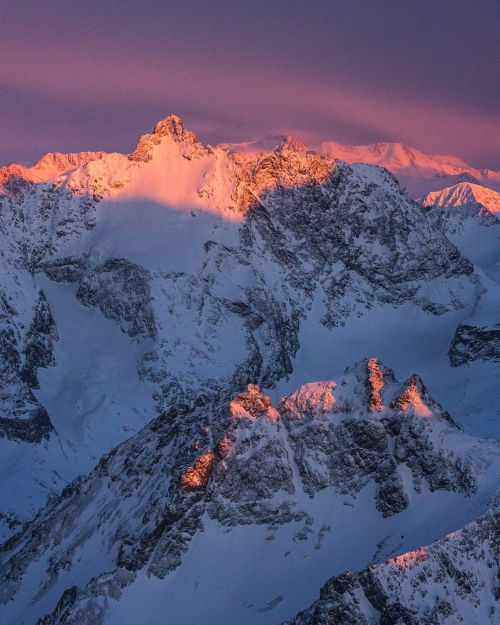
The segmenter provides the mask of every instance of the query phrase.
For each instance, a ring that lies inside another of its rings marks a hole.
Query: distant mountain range
[[[432,191],[438,191],[459,182],[471,182],[500,191],[500,171],[473,168],[457,157],[440,155],[428,155],[416,149],[400,143],[379,143],[368,145],[348,145],[326,140],[319,145],[309,148],[330,159],[340,159],[350,163],[367,163],[386,168],[394,174],[412,197],[418,198]],[[295,138],[283,136],[270,136],[262,140],[220,145],[234,151],[255,152],[271,150],[281,143],[292,142],[299,143]]]

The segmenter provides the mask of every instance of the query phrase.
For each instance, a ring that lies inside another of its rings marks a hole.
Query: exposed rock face
[[[246,392],[241,393],[231,404],[231,415],[236,418],[242,416],[248,415],[254,418],[262,416],[268,409],[271,405],[271,401],[269,397],[262,394],[258,385],[249,384]]]
[[[52,594],[62,578],[68,586],[79,577],[81,549],[91,549],[105,538],[107,549],[102,553],[101,572],[115,570],[91,581],[89,585],[65,592],[53,614],[40,623],[95,623],[96,614],[104,619],[105,611],[100,597],[119,596],[123,588],[133,583],[139,570],[160,578],[181,565],[191,538],[202,529],[204,517],[225,527],[269,524],[276,528],[302,522],[304,530],[296,538],[306,537],[313,520],[303,503],[303,492],[312,500],[327,487],[332,494],[355,496],[366,486],[373,484],[375,505],[382,517],[394,516],[410,504],[408,489],[410,479],[413,498],[424,488],[459,492],[470,496],[476,492],[478,480],[495,448],[470,442],[429,397],[416,375],[401,387],[390,370],[371,358],[355,365],[338,381],[307,385],[281,401],[275,410],[254,384],[230,402],[200,398],[194,405],[171,410],[103,458],[91,475],[77,479],[43,509],[33,523],[3,546],[3,601],[14,607],[18,591],[34,582],[27,573],[31,563],[47,558],[36,600]],[[370,376],[376,368],[382,410],[372,412]],[[404,465],[412,476],[403,481],[400,473]],[[413,400],[418,390],[419,403]]]
[[[111,259],[100,265],[85,272],[80,280],[76,296],[81,303],[87,306],[97,306],[107,318],[116,320],[120,325],[123,331],[133,337],[156,339],[156,331],[154,315],[151,308],[150,277],[146,270],[124,259]]]
[[[275,495],[281,491],[291,494],[295,492],[291,462],[287,448],[285,430],[279,420],[279,412],[271,406],[270,398],[262,394],[258,386],[250,384],[245,392],[238,395],[230,404],[231,420],[220,441],[221,461],[217,466],[214,476],[215,480],[212,491],[212,501],[208,509],[210,515],[224,524],[231,525],[249,522],[268,522],[274,517],[284,522],[283,515],[291,520],[293,516],[290,505],[273,505],[272,501]]]
[[[209,478],[212,471],[213,463],[213,455],[211,449],[208,452],[197,459],[193,467],[188,467],[181,478],[181,488],[188,490],[198,490],[204,488],[207,484]]]
[[[292,371],[292,361],[299,346],[300,322],[310,314],[315,296],[323,300],[325,314],[317,321],[332,329],[343,325],[351,315],[360,316],[377,303],[396,305],[409,302],[436,316],[462,308],[477,296],[472,267],[433,225],[419,206],[406,198],[395,179],[387,172],[371,166],[350,166],[313,154],[291,138],[285,138],[273,151],[259,155],[233,154],[203,146],[177,116],[169,116],[157,124],[153,133],[142,137],[131,159],[116,154],[84,155],[79,159],[71,157],[40,181],[30,180],[19,190],[5,189],[1,201],[1,221],[18,271],[43,272],[53,280],[78,283],[77,297],[85,306],[96,306],[132,337],[156,341],[139,367],[142,376],[155,385],[158,410],[206,390],[230,392],[252,381],[268,387]],[[191,204],[235,220],[228,245],[214,231],[207,234],[201,259],[186,271],[150,270],[124,257],[109,256],[101,249],[95,261],[90,251],[74,255],[74,243],[98,225],[98,207],[106,200],[129,202],[147,195],[164,166],[163,160],[184,173],[171,182],[177,189],[159,198],[166,203],[178,201],[179,193],[185,193]],[[221,352],[227,332],[235,333],[234,349]],[[228,275],[238,276],[230,294],[227,289]],[[440,284],[436,299],[427,284]],[[200,188],[193,192],[198,175]]]
[[[393,402],[393,406],[403,411],[413,408],[418,404],[422,403],[422,398],[421,396],[423,388],[423,384],[419,377],[414,374],[409,380],[406,386],[400,395]]]
[[[322,321],[327,326],[342,325],[347,315],[354,312],[359,305],[368,305],[373,301],[398,303],[410,299],[434,314],[442,314],[459,301],[452,295],[453,305],[428,301],[417,285],[423,271],[431,281],[443,270],[448,275],[471,275],[472,267],[445,243],[442,249],[435,248],[435,235],[425,226],[418,234],[418,252],[411,243],[417,221],[423,224],[416,205],[395,203],[391,194],[401,192],[395,180],[386,172],[382,191],[371,176],[384,176],[365,165],[355,169],[338,164],[332,173],[321,172],[318,177],[299,188],[281,182],[281,186],[268,191],[261,202],[249,215],[249,240],[260,246],[259,239],[264,242],[262,254],[269,254],[289,271],[289,281],[307,296],[309,288],[318,281],[325,291],[326,314]],[[437,263],[431,262],[426,253],[431,255]],[[386,209],[387,204],[393,206],[389,214]],[[272,171],[279,173],[274,163]],[[442,268],[436,274],[437,264]],[[311,209],[315,205],[314,216]],[[443,260],[448,268],[444,269]]]
[[[152,160],[154,147],[161,143],[162,138],[169,136],[176,142],[184,142],[191,145],[197,145],[201,151],[202,147],[198,142],[197,137],[195,133],[185,128],[182,120],[178,117],[174,115],[170,115],[156,124],[152,134],[143,135],[134,151],[129,157],[131,161],[144,162],[148,162]]]
[[[165,149],[169,159],[179,158],[195,170],[203,163],[214,163],[215,171],[204,174],[200,203],[212,210],[220,210],[218,195],[225,188],[226,213],[232,218],[244,219],[242,224],[234,227],[231,246],[210,238],[204,245],[205,253],[198,266],[188,272],[148,270],[123,258],[110,258],[97,266],[70,256],[66,265],[59,256],[38,266],[53,279],[70,279],[81,284],[77,295],[85,305],[94,305],[132,336],[156,339],[156,345],[139,367],[142,376],[157,385],[158,411],[201,391],[228,392],[252,381],[268,386],[292,371],[292,360],[299,346],[300,322],[310,314],[315,296],[323,299],[325,314],[317,321],[329,328],[341,327],[351,315],[359,316],[377,303],[403,304],[407,301],[436,316],[460,309],[477,296],[472,267],[449,242],[432,228],[421,208],[406,198],[391,174],[366,165],[353,167],[326,160],[287,140],[270,153],[253,156],[215,152],[199,144],[176,117],[168,117],[140,141],[148,158],[128,161],[128,168],[112,179],[127,185],[127,177],[139,176],[140,168],[154,167]],[[227,332],[236,332],[235,349],[220,353]],[[435,280],[441,284],[438,298],[433,300],[428,284]],[[102,197],[116,196],[120,191],[111,186],[101,192]],[[228,274],[238,276],[230,295],[227,290]],[[219,180],[222,162],[228,173]]]
[[[0,356],[2,360],[0,371],[0,436],[29,443],[36,443],[49,437],[52,427],[47,411],[37,400],[32,390],[39,387],[37,372],[39,368],[52,366],[55,362],[53,355],[53,345],[58,337],[54,321],[44,293],[40,291],[35,299],[29,303],[33,308],[26,311],[17,310],[8,303],[15,300],[4,292],[0,309]],[[33,316],[26,331],[23,321],[32,312]],[[27,303],[21,300],[17,303],[24,307]]]
[[[369,410],[372,412],[380,412],[383,408],[383,401],[380,392],[384,385],[383,375],[376,359],[374,358],[370,358],[367,363],[368,373],[368,381],[370,390],[369,393]]]
[[[470,362],[481,360],[487,361],[500,362],[500,324],[486,327],[477,327],[465,324],[461,324],[457,329],[449,350],[450,363],[455,367],[464,365]]]
[[[125,259],[113,258],[102,263],[94,262],[88,256],[56,258],[40,265],[40,270],[54,282],[63,283],[71,283],[76,285],[76,297],[80,303],[87,307],[97,307],[106,318],[115,320],[126,334],[146,339],[155,337],[153,313],[151,307],[150,273],[144,268]]]
[[[331,579],[322,588],[319,600],[286,624],[290,625],[433,625],[437,623],[455,624],[464,623],[479,625],[498,622],[499,617],[497,576],[499,567],[499,512],[497,504],[488,513],[466,527],[427,547],[423,547],[390,560],[383,564],[376,564],[358,573],[345,573]]]
[[[470,493],[474,491],[474,479],[464,464],[445,452],[436,450],[431,442],[437,414],[441,420],[449,421],[449,416],[428,395],[421,381],[415,375],[403,385],[404,391],[400,390],[391,371],[372,358],[347,371],[341,387],[323,388],[320,395],[317,389],[301,389],[282,402],[279,409],[290,433],[290,442],[307,493],[311,495],[329,486],[341,492],[358,491],[372,478],[377,484],[376,503],[385,517],[406,509],[408,498],[397,468],[401,462],[412,469],[415,489],[420,490],[425,482],[431,490],[449,487]],[[323,401],[313,410],[298,411],[296,406],[308,406],[303,396],[308,391]],[[374,412],[374,388],[376,392],[375,414],[381,414],[376,420],[368,416]],[[366,397],[365,405],[359,403],[359,397]],[[395,412],[385,407],[393,405]],[[431,422],[425,423],[430,416]]]
[[[39,443],[44,439],[48,439],[53,429],[48,413],[34,398],[30,397],[23,399],[23,418],[11,418],[0,417],[0,437],[30,443]],[[13,527],[19,524],[15,522],[15,517]]]
[[[32,388],[39,388],[37,373],[38,368],[46,368],[55,364],[55,360],[53,354],[54,341],[58,341],[58,335],[54,320],[48,303],[44,293],[40,291],[37,303],[35,305],[34,316],[25,339],[24,350],[23,348],[24,361],[20,373],[20,377]]]

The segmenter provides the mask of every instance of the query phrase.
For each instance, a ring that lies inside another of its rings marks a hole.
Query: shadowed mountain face
[[[484,256],[469,255],[470,237],[497,232],[476,213],[461,217],[459,229],[441,205],[428,209],[408,198],[393,175],[377,166],[326,159],[289,138],[267,152],[243,152],[201,145],[179,118],[171,115],[140,139],[133,154],[50,155],[30,169],[3,168],[0,202],[0,231],[4,269],[0,278],[1,440],[0,482],[5,493],[0,514],[4,525],[2,608],[7,623],[63,623],[230,623],[278,623],[310,604],[326,578],[434,540],[484,512],[494,488],[496,446],[463,433],[412,371],[424,370],[427,384],[454,415],[474,403],[485,431],[498,390],[489,392],[497,362],[489,335],[470,340],[461,330],[497,297],[494,233]],[[227,609],[205,562],[222,572],[235,602]],[[399,370],[395,373],[368,354],[380,355]],[[444,501],[457,509],[454,514],[439,513]],[[38,510],[35,520],[11,535]]]
[[[46,612],[51,612],[41,623],[115,623],[128,618],[136,624],[155,622],[161,613],[165,623],[197,622],[203,605],[206,622],[232,623],[240,612],[244,623],[254,622],[267,603],[280,596],[279,607],[262,622],[276,622],[297,610],[316,589],[317,582],[333,569],[337,552],[342,560],[342,542],[349,532],[356,565],[432,539],[473,517],[494,490],[499,451],[496,445],[467,436],[429,395],[421,379],[414,375],[401,384],[375,357],[357,363],[335,381],[308,384],[281,400],[275,408],[255,384],[231,400],[200,398],[190,407],[175,407],[103,458],[90,476],[77,479],[43,509],[33,523],[3,546],[3,584],[6,619],[30,624]],[[215,586],[205,564],[206,557],[222,577],[226,566],[236,576],[232,609],[221,614],[228,587]],[[249,572],[231,550],[236,539],[240,555],[252,558],[252,585],[242,584]],[[456,513],[430,518],[439,500],[456,504]],[[212,599],[189,612],[183,601],[198,594]],[[182,592],[177,584],[187,575],[193,581]],[[276,568],[288,573],[280,580],[274,579]],[[352,524],[360,513],[366,517],[358,527]],[[365,522],[372,528],[364,540]]]
[[[485,515],[463,528],[430,545],[401,555],[382,564],[374,565],[358,573],[345,573],[328,581],[321,591],[320,599],[287,623],[287,625],[315,625],[319,623],[334,623],[340,625],[379,623],[429,624],[436,623],[497,623],[499,614],[495,586],[495,576],[498,572],[498,530],[499,514],[497,501]]]

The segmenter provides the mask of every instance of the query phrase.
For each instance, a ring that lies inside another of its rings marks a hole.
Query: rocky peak
[[[398,397],[393,401],[393,406],[405,412],[411,408],[415,409],[416,406],[424,406],[429,413],[430,417],[430,412],[423,401],[423,397],[428,395],[427,394],[425,387],[419,375],[413,374],[404,385],[404,389]]]
[[[322,415],[334,413],[338,408],[338,403],[333,393],[337,385],[334,381],[309,383],[302,386],[291,394],[281,400],[278,406],[279,411],[286,414],[289,419],[303,419],[305,415],[310,415],[315,418],[320,418]]]
[[[365,380],[370,366],[375,389],[384,381],[387,393],[395,388],[390,371],[375,359],[368,359],[354,366],[336,383],[321,382],[307,385],[279,405],[282,420],[270,422],[271,402],[253,383],[233,400],[230,413],[241,419],[228,422],[227,400],[173,409],[104,457],[91,475],[77,479],[45,508],[34,521],[3,547],[1,581],[6,588],[3,609],[24,611],[27,593],[37,592],[34,603],[49,595],[54,606],[64,584],[80,583],[73,596],[64,595],[59,606],[76,612],[75,623],[93,625],[96,602],[116,595],[134,582],[135,573],[141,569],[149,576],[162,578],[177,567],[182,572],[184,557],[193,536],[211,528],[240,526],[241,536],[251,536],[258,526],[267,525],[270,532],[287,531],[290,523],[301,524],[291,538],[294,544],[310,539],[315,525],[321,537],[328,531],[319,520],[324,499],[328,518],[339,513],[338,505],[356,505],[357,496],[371,483],[375,508],[384,517],[395,516],[410,507],[414,510],[429,497],[419,498],[422,491],[446,490],[472,497],[495,472],[488,459],[497,451],[487,442],[472,443],[468,438],[434,420],[416,419],[414,414],[393,415],[400,426],[395,428],[389,419],[374,419],[366,414],[365,386],[353,373]],[[284,406],[314,407],[332,405],[333,393],[351,398],[355,407],[346,418],[288,419]],[[110,545],[119,554],[103,553],[108,559],[94,571],[95,577],[89,585],[81,584],[83,561],[80,549],[87,555],[96,543]],[[227,427],[215,453],[208,439],[193,452],[193,442],[201,430],[205,435],[207,420],[218,435]],[[61,625],[71,622],[55,609],[45,623]],[[33,571],[32,563],[49,561],[50,567]],[[266,551],[268,543],[253,542],[250,549]],[[120,578],[126,568],[131,574],[130,580],[121,585]],[[398,563],[415,561],[409,556],[388,568],[399,571]],[[305,502],[302,491],[315,501],[310,506]],[[405,385],[419,387],[421,382],[415,378]],[[90,519],[82,535],[81,519]],[[321,545],[317,543],[310,551],[313,558]],[[306,574],[322,561],[311,563]]]
[[[384,365],[375,357],[371,357],[365,359],[346,369],[345,375],[354,375],[360,384],[366,388],[366,408],[369,413],[379,413],[385,410],[384,395],[395,382],[394,372],[389,368]]]
[[[304,422],[312,420],[325,421],[332,420],[338,423],[346,419],[376,420],[394,417],[401,417],[400,413],[406,413],[412,417],[441,417],[455,425],[449,416],[436,401],[432,399],[420,377],[414,374],[402,384],[398,383],[393,372],[376,358],[372,357],[360,361],[345,370],[344,375],[336,380],[310,383],[305,384],[279,402],[277,409],[286,422]]]
[[[240,394],[231,402],[230,407],[231,416],[234,418],[241,418],[245,417],[254,419],[262,416],[271,407],[271,401],[269,397],[264,395],[260,390],[259,386],[253,384],[249,384],[246,391]]]
[[[170,115],[165,118],[157,122],[152,133],[143,135],[140,139],[135,149],[129,158],[133,161],[144,162],[149,162],[152,158],[152,153],[155,146],[161,143],[162,138],[169,136],[176,142],[190,145],[194,145],[198,143],[197,135],[192,131],[186,129],[181,118],[175,115]]]
[[[391,408],[420,417],[428,418],[440,416],[453,425],[456,425],[447,412],[445,412],[442,408],[429,394],[423,381],[417,374],[413,374],[403,385],[400,391],[396,393],[391,403]]]
[[[236,153],[233,157],[240,170],[236,187],[232,196],[234,203],[241,212],[246,212],[269,196],[269,201],[273,201],[272,194],[276,193],[280,203],[284,200],[283,190],[287,190],[291,193],[297,192],[317,186],[329,180],[336,166],[334,162],[312,152],[308,151],[295,140],[289,143],[289,138],[284,138],[274,150],[250,157]]]
[[[154,128],[153,134],[163,137],[169,135],[173,137],[177,141],[187,140],[192,143],[196,143],[198,139],[194,132],[186,129],[182,119],[175,115],[170,115],[165,118],[157,122]]]
[[[292,136],[288,135],[289,136],[283,136],[277,145],[274,151],[281,153],[290,152],[294,152],[302,154],[306,154],[308,151],[308,147],[296,138]]]
[[[24,363],[20,371],[20,378],[32,388],[39,389],[39,384],[37,374],[37,370],[55,365],[55,360],[53,354],[54,344],[59,338],[54,319],[49,304],[43,291],[40,290],[37,301],[34,308],[34,316],[27,334],[23,348]]]

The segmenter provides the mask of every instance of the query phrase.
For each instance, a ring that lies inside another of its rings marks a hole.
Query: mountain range
[[[481,169],[470,166],[461,159],[453,156],[426,154],[415,148],[399,143],[387,143],[383,142],[367,145],[348,145],[330,141],[324,141],[317,145],[313,145],[309,148],[303,148],[314,151],[329,159],[339,159],[349,163],[366,163],[380,166],[388,170],[396,176],[402,185],[414,199],[418,199],[430,192],[441,191],[444,187],[466,182],[500,191],[500,171],[485,168]],[[273,150],[281,143],[295,144],[295,148],[302,144],[295,138],[284,135],[271,135],[261,140],[236,143],[222,143],[221,147],[237,152],[256,153]]]
[[[203,145],[177,116],[169,116],[140,138],[132,154],[96,152],[47,155],[31,168],[14,164],[0,169],[0,357],[0,477],[3,532],[0,615],[6,625],[58,624],[179,625],[314,623],[447,624],[496,622],[497,520],[500,340],[499,172],[472,169],[457,159],[428,156],[395,143],[352,148],[328,142],[313,150],[290,136],[243,144]]]

